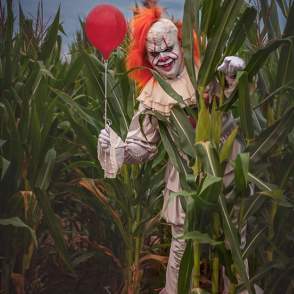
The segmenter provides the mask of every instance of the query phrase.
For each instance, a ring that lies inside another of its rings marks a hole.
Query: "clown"
[[[185,67],[183,57],[183,50],[181,44],[181,30],[179,25],[164,17],[161,9],[157,7],[140,9],[136,14],[131,24],[132,38],[127,57],[127,70],[143,66],[151,68],[159,73],[183,99],[185,106],[196,106],[196,94]],[[139,108],[132,119],[125,143],[108,127],[100,132],[98,142],[98,158],[107,176],[114,177],[123,163],[140,163],[152,159],[157,152],[157,145],[160,139],[157,119],[153,116],[145,115],[142,124],[138,118],[147,111],[158,112],[165,116],[169,116],[172,107],[178,103],[165,92],[155,80],[147,68],[132,72],[132,77],[142,89],[141,93],[137,99],[140,103]],[[176,294],[179,268],[181,259],[185,249],[185,241],[179,238],[183,233],[185,214],[178,196],[169,199],[170,192],[177,192],[181,190],[178,170],[169,162],[167,166],[165,177],[164,202],[162,213],[163,218],[171,225],[172,233],[172,239],[166,275],[166,286],[160,293]],[[237,71],[243,69],[245,65],[243,60],[237,57],[226,57],[222,65],[218,69],[226,74],[227,81],[231,84]],[[234,127],[234,121],[231,117],[225,122],[226,134]],[[199,52],[196,39],[194,56],[197,66],[199,63]],[[240,144],[236,141],[233,148],[232,159],[240,150]]]

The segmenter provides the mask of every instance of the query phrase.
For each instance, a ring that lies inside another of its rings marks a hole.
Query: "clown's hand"
[[[98,140],[102,148],[102,149],[106,150],[109,149],[110,145],[111,145],[110,142],[110,135],[109,128],[106,128],[101,130],[99,136],[98,135]]]
[[[227,56],[226,58],[225,56],[223,63],[219,66],[218,66],[217,70],[222,72],[227,76],[231,78],[235,77],[238,71],[243,70],[245,67],[245,61],[239,57],[235,56]]]

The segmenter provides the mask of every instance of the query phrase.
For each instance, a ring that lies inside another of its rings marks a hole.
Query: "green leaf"
[[[294,82],[293,81],[294,71],[293,65],[294,61],[294,38],[293,40],[294,32],[294,4],[293,2],[290,8],[289,13],[289,14],[287,18],[287,22],[283,33],[283,37],[292,37],[292,39],[291,43],[285,44],[281,49],[278,63],[278,67],[275,84],[275,88],[277,88],[285,84],[290,81]]]
[[[275,4],[276,1],[272,1],[270,5],[269,5],[267,1],[260,1],[260,14],[262,15],[262,19],[264,24],[263,30],[267,35],[268,33],[268,38],[271,39],[280,38],[281,35],[279,22],[279,18],[278,14],[281,13],[277,11],[277,8]]]
[[[194,57],[194,26],[196,17],[195,14],[197,9],[198,8],[193,6],[198,5],[199,1],[196,2],[192,0],[186,0],[184,6],[183,26],[182,31],[183,29],[183,34],[182,45],[184,53],[184,59],[187,70],[192,83],[196,89],[196,77]]]
[[[181,187],[186,187],[186,180],[188,176],[189,172],[189,170],[186,163],[182,157],[180,156],[170,135],[166,127],[163,123],[163,122],[159,121],[159,131],[163,145],[164,145],[166,152],[167,152],[172,163],[178,171],[180,174],[181,185],[185,185]]]
[[[198,157],[203,165],[204,169],[205,172],[212,175],[216,177],[220,175],[220,167],[218,155],[215,149],[210,142],[201,142],[197,144],[196,145],[196,150]]]
[[[235,161],[235,165],[234,169],[235,173],[235,182],[237,191],[241,193],[245,193],[248,183],[249,163],[249,153],[239,153]]]
[[[262,48],[257,50],[251,57],[245,69],[244,69],[248,74],[248,79],[250,82],[255,75],[257,73],[267,60],[270,54],[283,45],[291,44],[291,39],[289,38],[281,38],[283,39],[278,39],[268,43],[265,47]]]
[[[255,249],[257,245],[260,240],[260,238],[264,232],[266,228],[264,228],[259,231],[259,232],[254,235],[244,250],[242,254],[242,258],[244,259],[247,258],[250,253]]]
[[[288,11],[287,11],[288,9],[286,0],[278,0],[276,1],[280,8],[282,13],[284,14],[282,15],[286,18],[288,15]]]
[[[272,190],[271,186],[261,180],[249,172],[248,173],[248,180],[253,183],[261,190],[271,192]]]
[[[290,85],[294,85],[293,82],[293,81],[290,82],[276,89],[271,93],[268,95],[263,99],[258,104],[254,106],[254,110],[262,106],[266,103],[270,102],[274,99],[272,98],[278,98],[280,99],[283,93],[288,92],[292,95],[293,95],[294,91],[294,87]],[[277,95],[279,94],[280,96]]]
[[[284,141],[293,127],[294,115],[294,107],[290,107],[283,115],[275,124],[268,128],[257,138],[255,143],[247,150],[250,151],[250,159],[257,162],[268,156],[274,152],[275,148],[279,148]]]
[[[9,89],[10,86],[12,81],[12,58],[11,53],[13,45],[14,22],[13,9],[12,5],[12,1],[7,1],[7,13],[4,32],[4,47],[1,52],[1,56],[3,53],[3,65],[4,79],[1,84],[2,84],[3,89]],[[0,37],[3,38],[3,35]]]
[[[230,156],[231,156],[232,150],[234,143],[235,140],[238,132],[238,127],[236,127],[230,134],[229,136],[224,143],[221,149],[220,154],[220,163],[222,163],[228,160],[229,160]]]
[[[86,53],[87,52],[83,51],[82,52],[83,61],[85,64],[84,72],[88,79],[88,90],[93,89],[92,96],[100,98],[100,105],[104,104],[104,80],[102,80],[102,74],[105,70],[104,66],[101,62],[95,55]],[[113,123],[118,120],[121,128],[127,132],[129,124],[128,122],[128,118],[124,110],[123,101],[123,97],[118,97],[113,89],[115,88],[115,84],[113,80],[112,76],[108,70],[108,105],[111,112],[111,109],[113,113],[110,112],[110,118]]]
[[[64,102],[64,108],[65,112],[66,110],[71,113],[72,111],[72,116],[74,117],[76,116],[83,120],[95,128],[97,127],[97,124],[93,117],[88,114],[82,107],[81,105],[76,102],[75,101],[76,97],[74,98],[73,98],[69,96],[65,93],[57,89],[52,89],[54,88],[50,89]]]
[[[35,184],[35,187],[40,189],[42,191],[46,191],[51,183],[53,170],[55,165],[56,156],[56,152],[54,148],[51,148],[47,153],[45,157],[44,163],[40,170],[40,171]]]
[[[192,231],[194,232],[189,232],[184,234],[182,238],[186,240],[195,240],[199,242],[201,244],[208,244],[212,246],[215,246],[220,244],[224,242],[220,241],[216,241],[211,238],[207,233],[203,233],[198,231]]]
[[[215,99],[214,100],[212,105],[211,114],[211,120],[210,125],[211,123],[210,132],[210,140],[214,145],[215,146],[219,146],[220,140],[221,140],[222,126],[222,119],[223,113],[217,109],[217,103]]]
[[[28,130],[30,132],[29,135],[29,139],[31,143],[31,147],[32,149],[31,151],[34,156],[37,164],[40,156],[41,156],[40,152],[41,144],[41,129],[40,114],[37,109],[37,103],[33,103],[32,108],[32,113],[30,127]]]
[[[248,142],[249,142],[253,139],[254,133],[253,127],[252,112],[249,93],[249,89],[248,76],[247,72],[242,72],[240,76],[239,77],[238,91],[239,95],[239,105],[240,121],[241,129],[244,134],[244,135]]]
[[[62,87],[65,88],[69,87],[71,84],[76,82],[79,75],[84,65],[82,61],[82,57],[83,56],[79,55],[76,57],[73,56],[70,64],[66,72],[60,77],[62,80]]]
[[[176,128],[177,134],[177,142],[179,146],[181,151],[185,152],[189,155],[195,158],[196,157],[196,153],[194,143],[194,131],[192,126],[184,112],[179,106],[174,106],[171,111],[170,117],[171,121],[171,125]]]
[[[289,38],[282,38],[284,39],[279,39],[269,42],[266,46],[262,48],[257,50],[251,57],[247,65],[244,70],[244,71],[248,73],[248,81],[251,82],[253,78],[258,72],[262,67],[268,59],[271,54],[281,46],[286,44],[291,44],[291,39]],[[221,107],[221,109],[226,110],[228,110],[238,98],[237,91],[234,91],[233,93],[226,103],[224,103]]]
[[[284,191],[278,188],[276,189],[272,189],[272,191],[263,191],[257,194],[264,196],[270,197],[271,198],[279,204],[277,205],[284,207],[293,208],[294,206],[294,204],[290,203],[284,195]]]
[[[56,45],[58,34],[59,29],[60,25],[60,7],[59,7],[57,12],[52,23],[48,29],[46,34],[45,39],[41,47],[41,49],[40,58],[44,61],[48,59],[52,53]]]
[[[233,27],[236,18],[242,10],[243,4],[244,6],[244,1],[238,0],[225,0],[222,5],[218,13],[222,16],[218,27],[216,27],[215,32],[209,41],[205,53],[204,58],[201,65],[199,72],[198,79],[198,85],[200,89],[200,93],[202,93],[205,87],[212,78],[213,74],[215,73],[216,67],[220,62],[222,57],[222,53],[227,43],[227,39]]]
[[[63,260],[65,264],[70,271],[73,271],[72,267],[69,260],[68,254],[63,236],[64,236],[60,223],[51,206],[50,203],[49,195],[43,190],[38,189],[40,188],[36,188],[35,191],[36,197],[37,195],[38,203],[43,213],[45,222],[49,229],[51,235],[55,243],[55,247],[60,256]]]
[[[193,266],[193,245],[192,240],[188,240],[187,244],[186,245],[185,251],[181,260],[180,269],[179,268],[178,288],[178,294],[186,294],[190,293],[191,279],[192,272]]]
[[[11,162],[4,158],[5,157],[0,156],[0,160],[2,161],[0,165],[1,173],[1,179],[2,181],[9,167]]]
[[[221,6],[221,1],[215,0],[211,0],[209,1],[202,1],[201,18],[201,31],[202,35],[206,35],[209,39],[212,37],[218,26],[221,18],[217,16],[220,12]],[[197,1],[198,3],[201,1]]]
[[[38,243],[37,242],[35,231],[30,227],[23,222],[19,217],[12,217],[10,218],[5,218],[0,219],[0,225],[5,226],[12,226],[18,228],[22,228],[27,229],[30,233],[33,240],[35,244],[36,247]]]
[[[198,196],[199,197],[206,200],[207,201],[212,203],[216,203],[222,186],[222,178],[207,174],[203,182],[199,191]]]
[[[257,12],[255,8],[252,6],[248,6],[245,10],[242,15],[238,19],[233,31],[232,32],[225,51],[224,56],[230,56],[236,54],[236,53],[241,47],[245,39],[247,34],[251,28],[255,20]]]
[[[251,197],[247,200],[250,200],[249,204],[247,205],[241,220],[240,223],[242,224],[246,223],[246,222],[250,216],[255,214],[261,208],[265,201],[264,197],[260,196],[249,196]]]
[[[224,231],[227,242],[228,241],[232,254],[235,265],[238,271],[241,276],[242,281],[245,283],[246,287],[250,294],[254,293],[252,291],[250,282],[248,278],[244,261],[243,261],[240,249],[240,243],[239,243],[236,230],[231,221],[229,215],[225,201],[224,195],[220,195],[219,200],[220,208],[223,221]]]
[[[205,105],[202,106],[204,107],[201,107],[198,118],[196,129],[196,143],[200,142],[201,141],[208,141],[210,138],[211,120],[209,111]]]
[[[171,97],[180,104],[182,105],[186,105],[185,104],[181,95],[178,94],[172,87],[157,71],[153,70],[151,70],[152,73],[154,78],[155,78],[164,91]]]

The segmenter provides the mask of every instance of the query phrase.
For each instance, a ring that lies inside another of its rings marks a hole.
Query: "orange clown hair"
[[[131,22],[131,39],[126,60],[126,64],[127,70],[131,70],[140,67],[147,67],[151,68],[151,66],[147,59],[146,50],[146,41],[148,32],[152,25],[160,19],[163,11],[161,7],[156,6],[151,8],[139,8],[134,11],[135,16]],[[138,69],[140,70],[135,70],[130,73],[130,77],[131,77],[138,83],[139,87],[144,87],[144,86],[152,76],[152,73],[147,69]],[[194,53],[195,63],[199,65],[200,56],[198,43],[196,34],[194,34]],[[181,45],[182,42],[182,26],[181,21],[175,24],[178,29],[178,38]]]

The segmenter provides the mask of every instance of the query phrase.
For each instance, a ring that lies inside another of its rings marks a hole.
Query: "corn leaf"
[[[234,181],[236,185],[236,190],[241,193],[245,193],[248,183],[249,163],[249,153],[239,153],[235,161],[234,171],[235,173],[235,179]]]
[[[63,236],[64,235],[59,221],[52,208],[50,204],[50,201],[49,196],[47,192],[38,188],[35,188],[35,193],[37,197],[39,206],[40,206],[44,215],[44,220],[50,231],[50,233],[55,243],[55,244],[57,251],[67,267],[70,271],[73,271],[66,248],[65,243]]]
[[[245,264],[242,258],[240,247],[236,230],[231,221],[230,218],[226,204],[225,199],[223,195],[220,195],[219,200],[219,204],[220,206],[223,223],[225,236],[230,246],[231,251],[235,266],[236,266],[238,271],[241,276],[242,281],[244,282],[249,293],[251,294],[253,293],[251,285],[249,279],[247,275]]]
[[[41,191],[45,191],[48,189],[50,184],[52,180],[52,175],[55,164],[56,156],[56,152],[54,148],[53,148],[49,150],[48,151],[45,157],[43,166],[41,168],[35,184],[35,187],[41,190]]]
[[[250,154],[250,158],[255,162],[260,161],[268,155],[284,141],[293,127],[294,115],[294,107],[288,109],[288,111],[273,125],[260,134],[260,136],[256,139],[256,143],[249,148]]]
[[[184,18],[183,27],[183,38],[182,43],[184,54],[184,59],[187,70],[192,83],[196,89],[196,77],[194,57],[194,26],[195,24],[197,7],[194,7],[194,5],[198,5],[199,1],[196,2],[192,0],[185,0],[184,9],[184,13],[183,20]]]
[[[172,108],[170,116],[171,120],[171,123],[175,128],[177,132],[178,137],[177,143],[179,144],[180,150],[185,152],[189,155],[195,158],[196,158],[196,153],[194,143],[194,131],[192,126],[188,119],[187,115],[183,112],[184,111],[178,107],[180,106],[176,106]]]
[[[230,158],[234,142],[236,138],[238,131],[238,127],[236,127],[230,134],[229,136],[224,143],[220,151],[220,163],[222,163],[226,161]]]
[[[57,41],[58,33],[60,26],[60,7],[59,7],[52,23],[48,29],[46,34],[45,39],[41,47],[40,59],[41,59],[44,61],[48,59],[52,53]]]
[[[0,226],[12,226],[18,228],[22,228],[28,230],[30,233],[31,237],[37,247],[38,242],[37,241],[35,232],[31,227],[27,225],[18,217],[12,217],[10,218],[1,218],[0,221]]]
[[[244,42],[247,33],[248,33],[252,26],[255,20],[257,12],[255,8],[252,6],[248,7],[247,7],[240,17],[238,19],[234,28],[234,29],[231,34],[225,51],[224,56],[230,56],[236,54],[236,53],[241,47]]]
[[[294,71],[293,66],[291,66],[294,62],[294,38],[293,40],[294,32],[294,4],[293,2],[290,8],[289,13],[289,14],[284,32],[283,33],[283,37],[292,37],[291,42],[292,43],[286,44],[281,48],[280,55],[278,63],[277,77],[275,85],[275,89],[285,84],[290,81],[293,83]]]
[[[204,142],[209,140],[210,138],[211,121],[211,117],[208,108],[205,106],[204,106],[200,108],[199,117],[198,115],[198,120],[196,128],[196,143],[202,141]]]
[[[250,253],[255,249],[259,241],[265,230],[265,228],[262,229],[254,235],[242,253],[242,258],[245,259],[249,254]]]
[[[173,164],[180,174],[180,179],[182,187],[186,187],[187,186],[186,179],[187,179],[190,172],[190,171],[184,159],[180,156],[176,147],[166,127],[163,123],[159,121],[159,131],[163,145],[165,149],[169,156],[169,158]]]
[[[210,142],[201,142],[196,144],[196,150],[198,157],[203,165],[204,171],[209,174],[217,177],[218,176],[220,175],[220,167],[218,155],[215,149]]]
[[[181,260],[180,269],[179,268],[178,288],[178,293],[181,294],[186,294],[190,293],[191,278],[193,266],[193,245],[192,240],[188,240],[185,251]]]
[[[222,15],[221,20],[212,37],[209,41],[207,46],[202,64],[199,71],[198,80],[198,85],[201,90],[199,91],[202,92],[205,87],[212,78],[213,74],[215,73],[216,67],[219,64],[221,60],[223,49],[225,48],[228,36],[233,27],[236,18],[239,14],[242,9],[244,2],[240,0],[225,0],[222,5],[219,11],[219,15]]]
[[[207,233],[203,233],[198,231],[194,231],[186,233],[185,233],[182,238],[186,240],[192,240],[197,241],[201,244],[208,244],[212,246],[215,246],[220,244],[224,242],[220,241],[216,241],[211,238]]]

